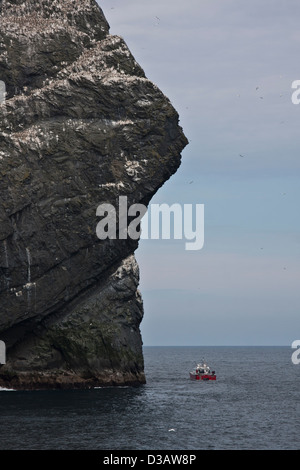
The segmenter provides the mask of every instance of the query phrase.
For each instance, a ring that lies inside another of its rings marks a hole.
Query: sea
[[[181,451],[222,450],[298,450],[300,446],[300,366],[293,363],[291,359],[293,350],[289,347],[234,347],[230,346],[154,347],[144,347],[144,353],[147,384],[137,387],[114,387],[72,391],[24,391],[0,390],[0,450],[7,450],[138,450],[156,451],[165,450]],[[203,359],[216,373],[217,381],[190,381],[189,372]]]

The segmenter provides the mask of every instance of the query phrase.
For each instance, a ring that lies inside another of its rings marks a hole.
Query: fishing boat
[[[206,381],[211,380],[216,380],[216,376],[215,371],[211,371],[209,366],[203,361],[203,362],[197,364],[196,368],[192,371],[190,373],[190,379],[193,380],[202,380]]]

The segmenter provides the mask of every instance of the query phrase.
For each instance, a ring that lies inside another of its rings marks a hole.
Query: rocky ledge
[[[1,0],[0,5],[0,80],[6,84],[6,100],[0,107],[0,338],[6,345],[6,364],[0,366],[0,386],[18,389],[77,388],[108,385],[141,384],[145,381],[140,325],[143,315],[143,303],[138,289],[139,271],[134,255],[139,240],[130,239],[99,239],[96,233],[98,205],[107,202],[117,207],[119,196],[127,196],[129,205],[136,203],[148,204],[154,194],[179,167],[182,153],[187,141],[178,122],[178,114],[163,93],[147,78],[121,37],[109,35],[109,26],[102,11],[94,0]]]

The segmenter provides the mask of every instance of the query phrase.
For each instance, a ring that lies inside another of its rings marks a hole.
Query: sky
[[[299,27],[300,3],[294,0],[166,0],[98,0],[110,25],[110,32],[123,37],[133,55],[147,75],[170,100],[180,116],[180,124],[190,143],[182,153],[182,164],[178,171],[155,195],[150,204],[204,204],[204,245],[200,251],[185,250],[185,240],[141,240],[136,255],[140,268],[140,289],[144,303],[144,318],[141,325],[144,346],[192,345],[199,346],[216,345],[290,345],[300,337],[300,229],[299,212],[300,190],[299,180],[300,106],[292,102],[292,83],[300,78],[300,31]]]

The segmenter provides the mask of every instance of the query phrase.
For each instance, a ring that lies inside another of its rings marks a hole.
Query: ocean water
[[[101,388],[83,391],[0,391],[0,450],[211,450],[295,450],[300,448],[300,406],[299,401],[300,379],[300,365],[294,365],[291,360],[293,350],[288,347],[144,347],[144,353],[147,384],[141,387]],[[216,373],[218,379],[214,382],[194,382],[189,379],[189,372],[203,357]]]

